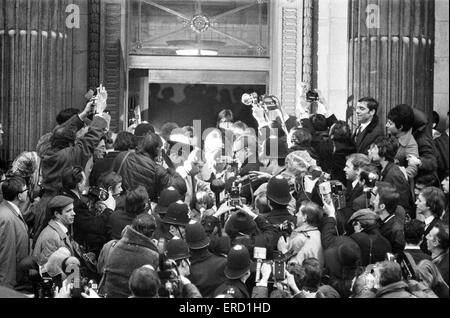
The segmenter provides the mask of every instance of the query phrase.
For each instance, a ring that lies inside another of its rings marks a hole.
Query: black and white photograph
[[[201,318],[236,314],[293,315],[298,308],[316,307],[316,312],[334,307],[295,298],[340,298],[332,303],[347,304],[354,298],[449,298],[449,0],[0,0],[0,298],[64,298],[79,301],[81,311],[90,300],[108,306],[107,298],[159,298],[141,304],[167,316],[191,314]],[[349,309],[335,307],[335,315]],[[130,315],[138,313],[129,307],[126,312]]]

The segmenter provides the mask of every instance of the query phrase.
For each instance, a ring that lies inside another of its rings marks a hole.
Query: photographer
[[[190,268],[191,264],[189,258],[191,257],[188,246],[184,240],[176,237],[175,237],[169,241],[166,246],[166,260],[160,263],[160,266],[158,274],[161,282],[159,293],[159,297],[180,298],[203,298],[197,287],[187,278],[190,274]]]
[[[277,246],[279,251],[290,256],[289,262],[300,264],[308,257],[313,257],[319,260],[320,264],[323,266],[324,262],[323,257],[323,253],[321,239],[321,234],[319,230],[319,226],[323,215],[323,210],[316,203],[304,201],[296,215],[296,227],[287,239],[287,240],[282,236],[279,238]]]

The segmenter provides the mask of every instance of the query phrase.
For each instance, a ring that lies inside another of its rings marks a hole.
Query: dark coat
[[[179,190],[179,192],[184,194],[186,191],[186,187],[185,180],[177,173],[172,169],[165,169],[153,161],[149,156],[134,152],[120,152],[114,160],[113,165],[113,171],[117,172],[122,176],[122,182],[125,189],[130,190],[142,184],[146,189],[152,202],[157,202],[160,192],[164,189],[170,186],[173,186]],[[121,165],[122,163],[122,168],[118,171]]]
[[[444,255],[443,255],[437,259],[433,260],[433,261],[438,268],[445,282],[449,285],[449,253],[448,248],[447,250]]]
[[[436,151],[438,170],[437,170],[439,178],[442,181],[448,175],[449,171],[449,137],[445,131],[441,136],[434,140]]]
[[[104,128],[108,125],[105,119],[99,116],[95,116],[91,124],[87,133],[81,138],[77,140],[73,146],[70,146],[60,150],[58,149],[51,149],[44,154],[41,163],[43,183],[44,187],[50,189],[59,190],[61,187],[61,177],[63,170],[67,167],[79,165],[77,166],[85,167],[88,160],[93,154],[94,150],[98,145],[104,133]],[[67,129],[72,129],[76,131],[81,128],[84,124],[76,114],[67,123]]]
[[[123,236],[105,257],[106,257],[103,280],[104,287],[102,286],[104,292],[108,298],[123,298],[128,297],[132,294],[129,289],[129,278],[134,270],[144,265],[150,265],[156,269],[159,264],[159,255],[157,249],[151,239],[136,231],[129,226],[126,229]]]
[[[406,289],[408,289],[408,285],[407,283],[403,281],[398,281],[400,282],[393,283],[383,287],[379,288],[377,292],[375,297],[378,298],[417,298]]]
[[[285,221],[287,221],[292,222],[295,226],[297,222],[297,217],[289,213],[289,212],[286,207],[285,209],[277,209],[273,210],[265,216],[266,220],[271,224],[277,226],[281,224]]]
[[[85,247],[88,251],[92,251],[97,254],[99,253],[103,246],[108,241],[107,230],[107,221],[111,211],[110,209],[106,209],[102,214],[97,216],[94,212],[90,210],[84,201],[71,191],[63,191],[62,194],[72,198],[74,201],[74,205],[75,217],[73,227],[74,240]]]
[[[111,239],[120,239],[122,236],[122,231],[127,225],[131,225],[136,216],[135,214],[127,213],[125,209],[121,207],[109,215],[107,222],[107,236]]]
[[[214,297],[218,296],[223,294],[232,296],[234,298],[250,298],[250,295],[248,290],[245,284],[243,283],[238,279],[226,279],[214,292]]]
[[[190,272],[190,276],[188,277],[191,281],[199,290],[203,297],[212,297],[214,292],[225,280],[224,269],[226,262],[226,257],[218,256],[211,253],[206,249],[198,253],[191,253],[192,255],[190,259],[191,263]]]
[[[432,135],[432,124],[427,118],[426,114],[420,110],[414,107],[414,120],[412,134],[417,142],[419,153],[420,159],[422,163],[421,167],[419,168],[418,175],[423,174],[436,174],[437,168],[436,150],[434,146]]]
[[[413,249],[406,247],[405,248],[403,252],[405,253],[409,253],[412,257],[414,261],[416,264],[417,265],[423,260],[431,260],[431,259],[430,255],[427,254],[422,251],[423,250],[417,249]]]
[[[420,249],[425,253],[429,255],[431,255],[431,253],[428,249],[427,245],[427,241],[426,237],[430,232],[435,225],[435,224],[439,222],[439,218],[434,217],[434,218],[425,230],[423,235],[423,239],[420,245]]]
[[[359,246],[361,250],[361,265],[366,266],[369,264],[373,264],[377,262],[385,260],[386,254],[391,252],[391,245],[385,237],[381,235],[377,224],[366,228],[363,232],[355,233],[350,236]]]
[[[394,163],[388,163],[388,165],[382,170],[381,175],[381,180],[387,182],[391,183],[396,188],[399,195],[399,199],[398,204],[401,205],[410,216],[413,216],[413,210],[414,212],[412,194],[409,182],[408,181],[398,165]]]
[[[394,254],[403,251],[406,244],[404,234],[404,222],[395,214],[390,216],[383,221],[380,221],[380,232],[383,236],[387,238],[390,243]]]
[[[113,165],[114,160],[116,157],[120,152],[116,151],[112,151],[107,153],[104,158],[97,160],[93,165],[91,172],[89,176],[89,185],[92,186],[98,186],[98,182],[101,175],[109,172],[112,171]]]
[[[385,128],[379,120],[378,116],[375,115],[369,125],[361,132],[357,138],[355,137],[356,130],[353,135],[356,145],[356,153],[363,153],[367,155],[371,144],[380,136],[384,136]]]
[[[353,189],[351,183],[347,186],[346,195],[346,204],[345,208],[340,210],[336,215],[337,228],[340,234],[344,234],[345,233],[349,234],[353,233],[353,227],[348,222],[353,213],[358,210],[354,210],[353,205],[354,200],[363,194],[363,187],[359,182]]]

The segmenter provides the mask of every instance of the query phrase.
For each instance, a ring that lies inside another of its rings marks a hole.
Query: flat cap
[[[74,202],[75,201],[71,198],[66,196],[61,195],[57,195],[50,200],[48,204],[48,208],[52,209],[55,208],[63,208],[70,204]]]
[[[378,215],[373,211],[370,209],[361,209],[356,212],[352,214],[352,215],[348,221],[348,223],[350,223],[355,220],[376,220],[378,219]]]

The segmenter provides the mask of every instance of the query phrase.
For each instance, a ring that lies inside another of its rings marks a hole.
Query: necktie
[[[355,142],[357,140],[361,132],[361,126],[359,126],[356,131],[355,134]]]

